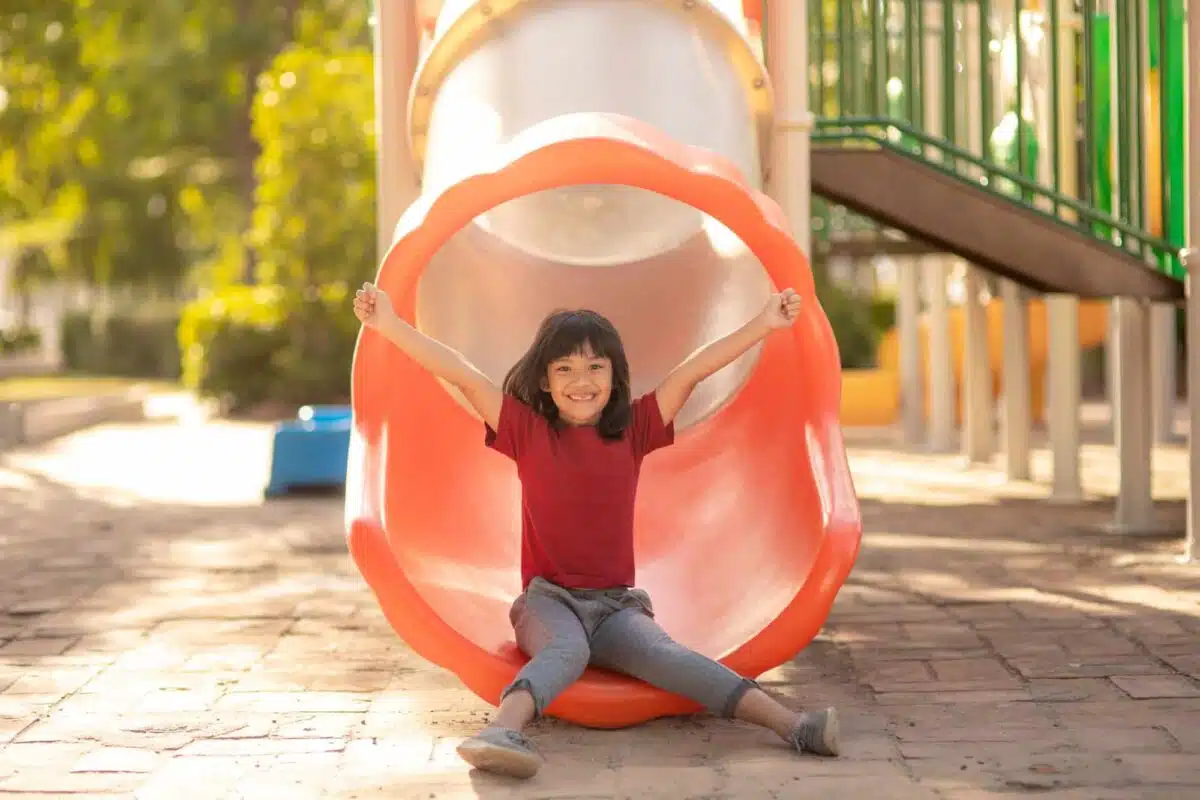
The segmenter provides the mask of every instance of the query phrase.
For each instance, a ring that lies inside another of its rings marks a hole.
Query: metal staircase
[[[813,190],[827,202],[814,204],[814,249],[847,253],[895,253],[950,252],[1035,290],[1092,296],[1130,296],[1165,301],[1182,298],[1184,270],[1180,260],[1186,218],[1183,146],[1184,41],[1183,0],[1150,0],[1140,3],[1093,0],[820,0],[809,3],[810,102],[817,118],[812,157]]]

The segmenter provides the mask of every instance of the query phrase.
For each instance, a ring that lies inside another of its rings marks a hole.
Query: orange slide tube
[[[730,160],[708,150],[684,144],[647,122],[612,113],[563,113],[525,128],[490,154],[489,165],[423,194],[404,215],[376,279],[403,318],[417,325],[447,313],[499,340],[524,294],[478,315],[468,307],[472,284],[455,285],[456,295],[435,295],[421,284],[440,251],[505,203],[566,187],[601,186],[634,187],[691,206],[736,234],[776,287],[792,286],[804,297],[803,312],[792,328],[767,340],[739,388],[679,432],[676,444],[649,457],[644,466],[637,504],[636,537],[639,582],[654,598],[658,620],[677,640],[752,678],[791,659],[816,636],[855,561],[861,537],[861,518],[838,421],[841,382],[837,346],[829,323],[815,296],[808,262],[788,234],[785,215]],[[483,446],[483,424],[450,391],[374,332],[361,333],[352,366],[353,428],[346,497],[346,522],[350,553],[394,629],[417,654],[455,673],[468,688],[493,705],[527,659],[515,646],[507,609],[519,591],[520,494],[513,464]],[[593,668],[549,706],[547,714],[592,727],[623,727],[657,717],[697,711],[695,703],[624,676]],[[670,325],[656,328],[655,305],[640,300],[637,287],[627,287],[616,309],[662,340],[672,340]],[[607,280],[630,268],[577,268],[559,281]],[[493,271],[514,281],[533,280],[517,258],[505,262],[496,252]],[[724,296],[716,292],[704,314],[718,310]]]

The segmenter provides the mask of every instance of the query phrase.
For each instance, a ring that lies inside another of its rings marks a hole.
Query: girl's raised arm
[[[669,424],[685,403],[698,383],[734,361],[751,347],[777,329],[790,326],[798,316],[800,305],[800,296],[790,288],[771,296],[763,311],[740,328],[694,352],[666,376],[656,391],[656,397],[664,423]]]
[[[386,293],[369,283],[364,283],[362,288],[355,293],[354,310],[356,317],[367,327],[374,329],[434,376],[444,380],[459,389],[467,400],[493,430],[498,427],[502,400],[501,390],[459,352],[420,332],[396,314]]]

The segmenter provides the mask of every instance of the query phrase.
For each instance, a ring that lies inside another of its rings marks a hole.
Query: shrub
[[[93,316],[87,311],[72,311],[64,314],[60,323],[60,343],[65,368],[70,372],[98,373],[99,354],[101,337],[100,332],[93,330]]]
[[[180,372],[180,355],[176,342],[175,332],[178,325],[179,311],[172,305],[155,305],[129,311],[122,311],[106,315],[92,311],[76,311],[65,314],[61,322],[61,345],[65,367],[68,371],[90,374],[170,380],[178,379]]]
[[[818,285],[818,296],[833,329],[839,348],[841,366],[845,369],[862,368],[874,366],[879,334],[872,321],[869,301],[835,284]]]
[[[872,298],[868,301],[872,323],[877,335],[881,335],[896,326],[896,301],[894,297],[877,297]]]
[[[273,398],[296,405],[308,403],[344,403],[349,401],[351,364],[361,325],[352,313],[350,300],[352,288],[343,283],[334,283],[309,292],[289,306],[287,345],[276,354],[273,364],[279,382]]]
[[[349,395],[349,370],[359,326],[348,306],[348,288],[343,284],[333,284],[303,293],[280,286],[232,286],[194,301],[184,309],[177,336],[183,357],[183,383],[192,390],[224,400],[232,412],[244,412],[268,401],[291,404],[348,402]]]
[[[0,355],[19,355],[37,351],[41,346],[41,333],[35,328],[24,326],[19,326],[5,331],[0,331]]]
[[[182,358],[182,382],[189,389],[208,396],[227,397],[235,407],[253,405],[269,397],[272,382],[271,363],[273,355],[286,344],[286,335],[282,325],[284,316],[283,289],[277,286],[256,287],[233,285],[214,293],[208,293],[185,306],[180,318],[178,333],[178,345]]]

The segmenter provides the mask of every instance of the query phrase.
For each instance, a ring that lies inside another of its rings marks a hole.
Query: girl
[[[531,346],[498,387],[456,351],[423,334],[396,315],[385,292],[365,283],[354,299],[355,316],[365,325],[376,330],[428,371],[458,388],[485,421],[485,445],[514,460],[522,486],[522,591],[509,610],[518,646],[530,659],[504,691],[492,724],[457,748],[461,757],[475,767],[528,779],[536,773],[543,760],[521,731],[591,665],[627,674],[699,703],[712,712],[769,728],[800,751],[835,756],[840,748],[836,709],[799,713],[789,710],[763,692],[755,682],[673,641],[657,624],[649,595],[635,586],[633,521],[636,488],[643,457],[674,442],[674,418],[698,383],[730,363],[776,329],[790,327],[799,312],[800,298],[791,288],[772,296],[762,313],[735,332],[700,349],[669,373],[655,391],[633,399],[627,360],[619,334],[605,317],[588,310],[554,312],[543,321]]]

